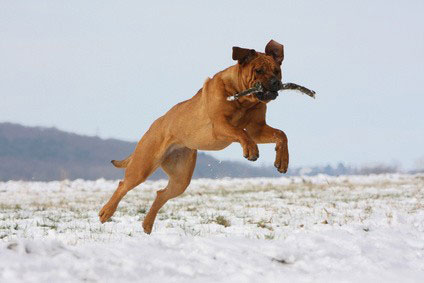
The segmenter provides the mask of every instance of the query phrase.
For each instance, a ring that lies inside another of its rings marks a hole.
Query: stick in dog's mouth
[[[278,92],[265,91],[262,85],[263,84],[258,83],[253,86],[253,87],[236,94],[232,96],[227,97],[228,102],[229,101],[234,101],[240,98],[241,97],[253,94],[257,96],[259,100],[271,100],[275,99],[278,95]],[[281,87],[278,91],[287,90],[296,90],[311,97],[315,99],[315,96],[316,92],[305,87],[292,83],[286,83],[281,85]]]
[[[282,84],[282,86],[280,90],[296,90],[302,92],[302,93],[307,95],[315,99],[315,96],[316,92],[305,87],[292,83],[284,83],[286,84]]]

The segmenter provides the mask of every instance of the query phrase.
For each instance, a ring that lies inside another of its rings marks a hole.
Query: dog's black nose
[[[282,84],[280,80],[277,77],[273,76],[269,81],[269,89],[272,91],[277,91],[281,88],[281,84]]]

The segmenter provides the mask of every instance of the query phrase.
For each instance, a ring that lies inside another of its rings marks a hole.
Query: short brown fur
[[[211,78],[206,80],[201,90],[190,99],[176,105],[165,114],[154,122],[138,143],[134,152],[126,159],[122,161],[111,161],[115,166],[121,168],[126,168],[124,180],[120,182],[118,187],[110,199],[99,212],[99,218],[102,223],[106,222],[114,213],[121,199],[132,189],[145,181],[160,165],[169,177],[168,185],[163,189],[158,191],[155,199],[143,222],[144,231],[150,235],[157,212],[169,200],[183,193],[190,183],[196,162],[197,150],[221,150],[234,142],[240,143],[243,150],[243,154],[248,160],[255,161],[259,156],[257,144],[268,143],[276,143],[276,158],[274,164],[278,171],[282,173],[287,171],[289,159],[286,134],[282,131],[268,126],[265,119],[267,101],[261,101],[253,95],[243,97],[236,101],[226,101],[227,97],[251,87],[258,81],[266,87],[271,77],[276,77],[281,81],[281,62],[284,57],[282,45],[271,40],[265,49],[266,53],[257,52],[251,49],[233,48],[233,57],[238,63],[218,73]]]

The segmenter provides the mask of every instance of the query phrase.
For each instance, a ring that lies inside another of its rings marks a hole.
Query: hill
[[[135,147],[136,143],[127,142],[114,139],[103,139],[96,137],[79,135],[62,131],[55,128],[30,127],[9,123],[0,123],[0,181],[15,180],[24,180],[43,181],[80,178],[90,180],[101,178],[110,179],[122,178],[124,171],[114,168],[110,163],[111,159],[122,159],[129,155]],[[210,155],[199,152],[194,178],[250,177],[267,177],[278,176],[277,172],[271,167],[257,168],[240,162],[220,161]],[[149,179],[156,179],[165,178],[165,174],[161,170],[157,170]]]

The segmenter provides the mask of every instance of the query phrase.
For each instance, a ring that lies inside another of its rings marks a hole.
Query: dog
[[[138,143],[133,153],[123,161],[112,160],[113,165],[118,168],[125,168],[125,176],[109,200],[99,212],[99,218],[102,223],[106,222],[114,213],[120,201],[129,191],[143,182],[160,166],[169,177],[168,185],[163,189],[158,191],[155,199],[142,224],[145,233],[150,234],[157,214],[160,209],[167,201],[180,195],[184,192],[190,183],[195,166],[197,154],[197,150],[222,150],[234,142],[240,143],[245,158],[251,161],[256,161],[259,157],[258,144],[275,143],[276,157],[274,165],[280,173],[286,173],[289,161],[288,142],[286,134],[282,131],[268,126],[265,118],[268,102],[275,99],[282,84],[281,64],[284,58],[284,46],[273,40],[265,46],[265,54],[251,49],[232,47],[232,57],[237,63],[207,79],[200,90],[190,99],[176,105],[165,114],[154,122]],[[228,97],[254,86],[257,83],[261,83],[264,89],[263,94],[244,96],[234,101],[227,101]]]

